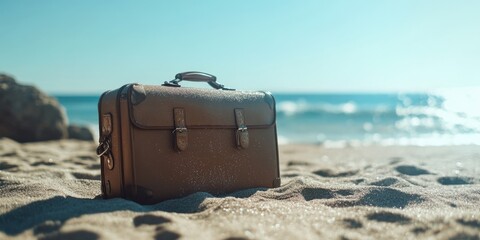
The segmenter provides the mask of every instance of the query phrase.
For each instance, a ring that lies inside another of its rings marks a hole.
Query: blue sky
[[[405,0],[401,1],[370,0],[294,1],[271,0],[267,1],[161,1],[67,1],[1,0],[0,5],[0,71],[15,75],[20,81],[33,84],[51,93],[99,93],[130,82],[157,84],[172,79],[175,73],[188,70],[200,70],[217,75],[218,81],[232,88],[251,90],[329,92],[423,91],[444,88],[480,86],[480,1]]]

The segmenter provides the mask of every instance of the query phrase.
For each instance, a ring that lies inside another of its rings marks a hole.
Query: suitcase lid
[[[183,108],[185,115],[185,123],[187,128],[237,128],[235,117],[235,109],[243,109],[245,117],[245,123],[248,128],[266,128],[275,124],[275,102],[273,97],[270,93],[259,91],[235,91],[179,87],[161,86],[133,84],[128,91],[129,108],[131,122],[137,127],[147,129],[170,129],[174,128],[174,108]]]

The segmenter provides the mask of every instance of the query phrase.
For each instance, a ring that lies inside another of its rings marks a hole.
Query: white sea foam
[[[357,111],[357,107],[356,104],[350,101],[350,102],[345,103],[341,105],[341,110],[343,113],[350,114],[355,113]]]
[[[343,148],[348,147],[371,146],[377,145],[382,146],[449,146],[472,145],[480,145],[480,134],[457,134],[453,135],[449,134],[437,134],[414,137],[402,137],[392,138],[394,137],[383,138],[377,134],[375,134],[362,140],[356,139],[330,140],[325,140],[321,142],[315,142],[327,148]],[[291,141],[284,136],[278,138],[278,144],[283,145],[297,142],[295,141]],[[303,144],[307,142],[299,142]]]
[[[297,114],[310,113],[315,113],[319,114],[323,113],[352,114],[358,112],[358,107],[355,103],[351,101],[339,104],[323,103],[324,102],[316,103],[308,103],[305,101],[300,100],[298,101],[282,101],[277,104],[277,112],[283,114],[287,116],[292,116]],[[379,112],[384,112],[388,109],[384,106],[379,106],[377,110]]]
[[[290,143],[290,142],[287,137],[280,135],[277,136],[277,141],[279,145],[285,145]]]

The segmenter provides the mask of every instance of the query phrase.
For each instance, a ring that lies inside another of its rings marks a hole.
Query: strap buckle
[[[173,133],[178,133],[176,132],[181,133],[189,131],[186,129],[188,128],[183,127],[179,127],[175,128],[172,132]]]
[[[248,128],[245,126],[241,126],[243,127],[239,127],[237,130],[237,131],[242,132],[248,131]]]
[[[106,154],[110,149],[110,145],[109,143],[110,141],[106,139],[106,140],[100,142],[100,143],[96,150],[97,156],[100,157]]]

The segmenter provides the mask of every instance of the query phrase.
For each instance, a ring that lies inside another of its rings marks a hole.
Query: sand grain
[[[281,145],[281,160],[282,186],[275,189],[249,189],[224,196],[214,196],[208,193],[196,193],[181,199],[176,199],[145,206],[123,199],[104,200],[100,198],[100,173],[98,160],[94,153],[94,143],[70,140],[23,144],[6,139],[0,139],[0,239],[232,239],[368,239],[377,238],[427,239],[480,239],[480,180],[480,146],[420,147],[363,147],[339,149],[329,149],[311,145]]]

